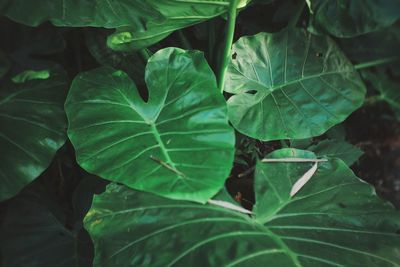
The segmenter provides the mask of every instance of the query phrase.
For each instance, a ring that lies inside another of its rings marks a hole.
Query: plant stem
[[[400,60],[400,57],[388,57],[390,58],[386,58],[374,60],[362,63],[355,65],[354,64],[354,68],[358,70],[361,69],[372,67],[389,63],[394,62]]]
[[[301,2],[296,13],[294,14],[293,18],[289,21],[288,26],[289,27],[295,27],[298,22],[298,21],[302,14],[306,3],[305,0],[301,0]]]
[[[150,57],[151,57],[152,53],[146,48],[142,49],[141,49],[138,51],[139,53],[146,62],[147,62]]]
[[[237,10],[237,5],[239,0],[231,0],[230,2],[228,14],[228,20],[226,37],[220,66],[219,78],[218,83],[221,93],[223,93],[225,78],[226,73],[230,59],[231,55],[231,50],[234,34],[236,20]]]

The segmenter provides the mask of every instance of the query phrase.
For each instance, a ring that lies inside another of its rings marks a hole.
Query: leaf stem
[[[379,59],[366,62],[362,63],[361,63],[354,65],[354,68],[358,70],[361,69],[372,67],[389,63],[394,62],[400,60],[400,57],[389,57],[387,58]]]
[[[292,18],[288,23],[288,27],[293,28],[291,27],[295,27],[298,22],[299,19],[303,13],[304,8],[306,3],[305,0],[301,0],[301,2],[296,12]]]
[[[139,53],[145,61],[146,63],[151,56],[153,54],[146,48],[142,49],[141,49],[138,51]]]
[[[237,10],[237,5],[239,0],[231,0],[230,2],[228,14],[228,19],[227,30],[222,57],[220,67],[218,84],[221,92],[222,94],[224,87],[225,77],[230,59],[231,55],[231,50],[234,34],[236,20]]]

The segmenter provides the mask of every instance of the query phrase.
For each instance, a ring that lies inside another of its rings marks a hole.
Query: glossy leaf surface
[[[186,51],[175,48],[168,48],[159,51],[150,58],[146,70],[145,78],[149,92],[149,101],[144,103],[131,79],[123,72],[106,67],[80,74],[74,80],[66,104],[66,110],[69,121],[69,129],[68,134],[76,150],[78,161],[83,168],[106,179],[123,183],[133,188],[151,192],[174,199],[187,199],[201,202],[205,202],[220,190],[232,166],[234,151],[234,137],[233,130],[228,124],[225,99],[218,91],[214,75],[201,53],[197,51]]]
[[[105,193],[95,197],[94,203],[85,220],[85,225],[95,243],[95,265],[102,266],[247,266],[372,266],[398,266],[399,259],[400,237],[396,232],[400,226],[400,214],[391,206],[377,198],[371,186],[359,180],[341,160],[333,159],[328,162],[319,163],[317,172],[293,198],[288,195],[293,185],[314,163],[257,163],[255,184],[256,202],[252,217],[215,205],[201,205],[183,201],[175,201],[132,190],[126,187],[113,184],[108,187]],[[272,153],[269,158],[316,158],[311,152],[288,149],[283,149]]]
[[[8,207],[2,219],[2,225],[0,225],[0,255],[1,253],[0,263],[3,266],[24,267],[28,266],[33,267],[53,266],[66,267],[87,267],[92,266],[93,248],[87,232],[83,229],[81,224],[72,230],[65,228],[66,218],[62,208],[57,204],[57,200],[48,192],[42,187],[35,183],[34,187],[31,185],[8,203]]]
[[[320,135],[333,126],[341,122],[352,112],[362,104],[365,92],[365,87],[351,64],[340,51],[331,39],[312,35],[301,29],[290,29],[273,34],[261,33],[254,36],[240,38],[233,46],[233,57],[226,78],[225,91],[234,94],[228,101],[228,107],[229,119],[237,130],[251,137],[263,140],[292,139],[300,139]]]
[[[57,150],[64,144],[66,137],[66,120],[63,108],[65,98],[66,76],[64,72],[56,68],[46,70],[36,71],[28,70],[14,77],[15,81],[4,81],[0,85],[0,150],[3,154],[0,164],[0,200],[10,198],[38,176],[48,167]],[[39,72],[48,74],[49,78],[37,77]]]
[[[391,25],[400,18],[400,2],[396,0],[354,0],[350,1],[344,0],[307,0],[312,15],[311,24],[311,31],[324,31],[336,37],[350,37],[378,30]]]
[[[208,20],[227,12],[229,5],[229,0],[170,0],[151,0],[146,3],[152,8],[161,14],[161,20],[155,20],[150,18],[146,18],[145,23],[140,27],[133,25],[128,25],[117,30],[117,32],[109,37],[107,43],[112,49],[122,51],[129,51],[143,48],[149,46],[158,42],[166,37],[174,31],[180,29]],[[238,4],[245,5],[244,1]]]
[[[111,1],[107,0],[93,1],[80,0],[76,1],[54,0],[39,0],[35,2],[27,3],[23,0],[0,0],[0,13],[20,23],[32,26],[36,26],[47,20],[51,21],[54,25],[59,26],[79,27],[88,26],[110,28],[118,28],[118,32],[110,36],[108,43],[111,48],[118,50],[126,50],[137,49],[151,45],[160,41],[174,31],[212,18],[227,12],[230,0],[148,0],[144,1],[140,0],[117,0]],[[241,7],[245,4],[242,0]]]

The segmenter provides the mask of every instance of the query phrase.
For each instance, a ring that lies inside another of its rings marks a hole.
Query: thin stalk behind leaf
[[[395,62],[400,60],[400,57],[387,57],[389,58],[384,58],[370,61],[361,63],[354,65],[354,68],[358,70],[366,68],[375,67],[373,66],[383,65],[389,63]]]
[[[237,9],[238,0],[231,0],[230,3],[228,15],[228,21],[226,37],[223,52],[220,66],[220,70],[218,78],[218,85],[221,92],[222,94],[224,86],[225,75],[227,71],[229,60],[230,62],[231,49],[233,41],[235,26],[236,21]]]

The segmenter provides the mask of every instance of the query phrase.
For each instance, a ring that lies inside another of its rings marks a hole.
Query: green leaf
[[[36,26],[47,20],[51,21],[56,26],[79,27],[88,26],[110,28],[118,28],[117,32],[109,37],[108,43],[111,48],[117,50],[130,50],[143,48],[158,42],[176,30],[202,22],[222,14],[227,11],[229,4],[229,0],[177,0],[170,1],[150,0],[117,0],[87,1],[79,0],[75,1],[55,0],[40,0],[29,3],[23,0],[0,0],[0,14],[3,14],[13,20],[31,26]],[[241,1],[241,7],[245,5],[245,1]]]
[[[365,92],[365,88],[353,66],[344,56],[331,39],[312,35],[301,29],[288,29],[275,34],[260,33],[254,36],[240,38],[233,46],[233,57],[226,76],[225,91],[234,94],[228,101],[228,110],[229,118],[235,128],[242,133],[261,140],[302,139],[322,134],[331,127],[341,122],[363,103]]]
[[[70,230],[65,227],[66,221],[65,215],[61,207],[56,204],[56,200],[42,187],[36,184],[27,188],[8,203],[7,211],[2,219],[2,224],[0,227],[0,255],[2,255],[0,262],[1,266],[26,267],[26,266],[35,267],[52,266],[69,267],[73,266],[86,267],[92,266],[93,247],[89,235],[81,226]]]
[[[350,37],[378,30],[391,25],[400,18],[400,2],[396,0],[395,1],[379,0],[354,0],[350,1],[346,0],[332,0],[328,1],[324,0],[307,0],[312,15],[310,25],[310,31],[317,32],[323,31],[337,37]]]
[[[155,20],[151,18],[145,18],[145,25],[139,27],[135,25],[129,25],[119,28],[115,34],[109,36],[107,43],[110,48],[120,51],[128,51],[140,49],[149,46],[158,42],[166,37],[174,31],[211,19],[227,12],[230,0],[188,0],[170,1],[150,0],[146,2],[149,7],[155,9],[161,14],[162,20]],[[239,7],[243,7],[246,1],[239,1]]]
[[[85,219],[85,226],[95,243],[95,266],[232,266],[367,266],[372,267],[397,266],[400,259],[400,236],[398,232],[400,225],[400,215],[392,206],[381,201],[376,195],[371,186],[358,179],[340,159],[333,159],[326,162],[319,163],[317,172],[296,195],[290,197],[289,193],[294,182],[308,170],[313,163],[293,163],[284,162],[258,163],[256,171],[255,188],[257,202],[251,217],[216,205],[201,205],[183,201],[170,200],[128,189],[127,187],[113,184],[108,187],[105,193],[95,197],[93,205]],[[269,158],[290,158],[295,157],[316,158],[311,152],[288,149],[282,149],[271,154]]]
[[[227,120],[225,99],[218,91],[214,75],[200,51],[186,51],[176,48],[168,48],[159,51],[150,58],[146,70],[145,77],[149,92],[149,99],[146,103],[139,95],[133,82],[124,72],[105,67],[80,74],[74,80],[66,102],[66,110],[69,121],[68,135],[75,148],[79,164],[88,171],[109,180],[123,183],[133,188],[151,192],[174,199],[185,199],[204,202],[217,193],[222,186],[232,167],[234,152],[234,133]]]
[[[329,140],[324,140],[316,144],[309,147],[308,150],[312,151],[320,157],[329,157],[333,158],[334,157],[342,159],[349,167],[360,158],[363,154],[362,150],[343,140],[341,141],[337,140],[333,140],[327,139]]]
[[[338,39],[339,45],[349,59],[354,62],[361,63],[369,62],[387,58],[400,58],[399,48],[400,40],[400,30],[398,26],[394,25],[394,26],[378,31],[365,34],[352,38],[340,39],[339,41]]]
[[[128,53],[120,52],[112,50],[107,46],[106,41],[109,31],[102,29],[94,28],[85,29],[85,36],[86,44],[92,56],[96,59],[98,63],[105,66],[109,66],[119,70],[122,70],[128,74],[135,81],[136,85],[140,88],[145,86],[144,79],[144,72],[147,61],[141,56],[137,53]]]
[[[121,0],[109,1],[105,0],[99,1],[87,1],[79,0],[75,1],[55,0],[40,0],[28,3],[23,0],[0,0],[0,13],[17,22],[30,26],[37,26],[46,21],[50,21],[56,26],[79,27],[90,26],[97,27],[114,28],[129,25],[143,25],[141,21],[149,18],[162,21],[161,14],[147,3],[150,1],[132,0]]]
[[[398,121],[400,121],[400,95],[399,80],[391,79],[386,73],[381,71],[377,72],[368,71],[364,70],[366,71],[362,71],[362,77],[370,82],[374,89],[380,92],[377,99],[388,103],[394,112]]]
[[[21,80],[19,84],[11,81],[6,81],[0,84],[0,150],[5,155],[0,162],[0,200],[4,200],[13,196],[42,173],[49,165],[56,152],[64,143],[66,139],[66,120],[63,108],[65,97],[66,80],[67,80],[65,73],[57,68],[53,68],[41,71],[49,72],[49,77],[46,79]]]
[[[38,71],[32,70],[27,70],[23,72],[18,74],[12,78],[12,81],[15,83],[24,83],[31,80],[44,79],[48,79],[50,76],[50,72],[47,70],[42,70]]]

